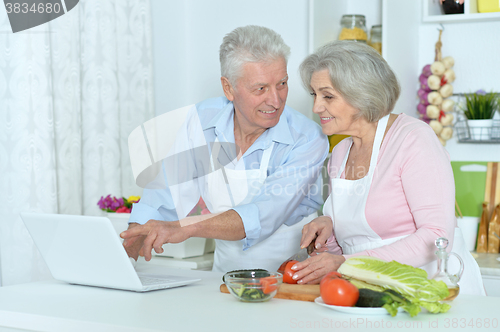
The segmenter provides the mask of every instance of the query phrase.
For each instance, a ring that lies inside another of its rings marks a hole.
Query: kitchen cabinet
[[[434,23],[457,22],[464,22],[481,21],[496,20],[500,19],[500,12],[482,13],[478,13],[478,7],[477,0],[464,0],[464,14],[459,14],[445,15],[442,11],[438,0],[423,0],[423,22],[429,23],[434,22]]]
[[[488,296],[500,297],[500,276],[497,276],[483,275],[483,281],[486,292]],[[499,264],[500,266],[500,261]]]
[[[475,258],[479,266],[480,270],[482,276],[485,289],[488,296],[500,297],[500,254],[480,253],[472,252],[473,257]]]

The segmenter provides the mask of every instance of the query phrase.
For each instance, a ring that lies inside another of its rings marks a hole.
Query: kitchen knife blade
[[[315,242],[317,237],[315,237],[311,243],[305,248],[300,249],[297,253],[293,255],[285,261],[294,260],[298,261],[300,262],[305,260],[310,257],[310,255],[315,249]]]

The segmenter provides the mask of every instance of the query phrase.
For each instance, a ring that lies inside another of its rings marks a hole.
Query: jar
[[[362,42],[366,43],[368,38],[367,37],[366,20],[364,15],[343,15],[341,21],[341,30],[338,39],[341,40],[350,40],[355,41]]]
[[[380,25],[373,25],[370,31],[370,38],[368,44],[374,48],[380,53],[378,54],[382,54],[382,26]]]

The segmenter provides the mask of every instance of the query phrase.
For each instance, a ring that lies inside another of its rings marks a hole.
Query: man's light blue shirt
[[[286,106],[277,125],[265,131],[245,152],[242,157],[246,170],[259,169],[263,151],[275,142],[267,171],[267,177],[258,195],[254,196],[249,203],[232,207],[242,218],[246,236],[242,241],[242,249],[244,250],[267,238],[283,224],[290,226],[319,209],[323,203],[321,169],[328,153],[328,140],[321,130],[320,126],[297,111]],[[182,210],[188,212],[179,215],[174,205],[169,187],[162,189],[145,189],[139,203],[134,204],[129,222],[143,224],[151,219],[172,221],[184,218],[197,203],[201,196],[205,201],[206,184],[204,175],[208,173],[198,160],[189,160],[184,164],[193,166],[186,171],[192,179],[183,183],[180,195],[185,206]],[[199,122],[207,145],[207,150],[211,149],[211,144],[217,140],[222,143],[232,143],[221,148],[234,147],[234,104],[223,97],[206,100],[197,104],[195,109],[186,122]],[[188,131],[193,127],[188,124],[179,131],[177,139],[186,149],[193,148],[193,133]],[[237,156],[233,148],[232,151],[225,151],[229,155]],[[225,167],[232,167],[231,162]],[[168,182],[172,182],[167,175]]]

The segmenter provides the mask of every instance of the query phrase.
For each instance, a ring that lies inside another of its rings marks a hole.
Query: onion
[[[432,119],[429,118],[425,115],[420,115],[420,119],[428,124],[429,124],[429,123]]]
[[[451,83],[455,81],[456,77],[455,73],[453,69],[448,69],[444,72],[443,76],[447,83]]]
[[[419,98],[423,99],[427,99],[427,97],[428,91],[427,91],[423,89],[419,89],[417,93],[417,94],[419,97]]]
[[[435,91],[428,93],[428,97],[427,99],[430,104],[435,105],[439,105],[442,103],[443,99],[440,93],[436,91]]]
[[[454,65],[454,58],[450,56],[447,56],[441,60],[446,69],[452,68]]]
[[[427,82],[425,84],[421,84],[420,89],[424,90],[428,92],[433,91],[428,87]]]
[[[431,66],[432,65],[428,64],[424,66],[422,70],[422,74],[426,77],[430,76],[432,74],[431,70]]]
[[[432,75],[427,78],[427,85],[428,85],[430,89],[435,90],[439,90],[439,89],[441,85],[441,79],[440,77],[435,75]]]
[[[441,105],[441,109],[445,112],[449,112],[453,110],[454,105],[454,101],[451,99],[444,99]]]
[[[447,145],[446,144],[446,140],[442,139],[439,135],[438,138],[440,142],[442,145],[443,146]]]
[[[420,114],[426,114],[426,110],[427,106],[421,103],[420,102],[417,106],[417,109]]]
[[[428,105],[426,108],[426,115],[431,119],[435,119],[439,118],[440,112],[439,108],[437,106],[433,105]]]
[[[420,99],[420,103],[424,103],[424,104],[428,105],[428,95],[430,91],[426,91],[422,89],[420,89],[417,94],[419,95]]]
[[[432,74],[439,76],[440,76],[445,72],[446,68],[443,63],[439,61],[435,61],[431,66],[431,70]]]
[[[448,140],[452,137],[453,133],[453,129],[450,127],[444,127],[439,135],[443,140]]]
[[[443,98],[445,98],[450,97],[453,93],[453,88],[451,84],[448,83],[444,85],[439,89],[439,92]]]
[[[430,126],[434,131],[437,135],[439,135],[443,128],[442,124],[437,120],[431,120],[429,124]]]
[[[448,126],[452,125],[453,120],[454,118],[453,114],[449,113],[448,112],[445,116],[441,117],[440,121],[443,126]]]

